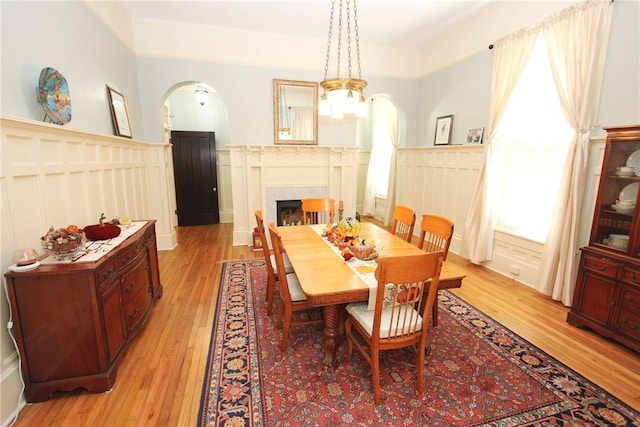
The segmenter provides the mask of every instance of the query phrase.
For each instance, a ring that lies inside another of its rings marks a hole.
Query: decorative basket
[[[41,245],[45,253],[59,258],[62,257],[68,257],[73,255],[80,250],[83,249],[86,238],[85,233],[74,226],[68,226],[70,227],[54,229],[52,226],[47,233],[41,237]]]

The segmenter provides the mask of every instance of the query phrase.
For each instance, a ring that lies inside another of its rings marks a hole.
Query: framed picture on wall
[[[107,85],[108,98],[114,129],[114,134],[117,136],[132,138],[132,134],[125,100],[123,95],[114,89]]]
[[[451,129],[452,125],[453,115],[448,115],[446,116],[442,116],[437,118],[436,123],[436,128],[434,141],[434,145],[446,145],[450,144],[451,138]]]
[[[468,133],[467,139],[467,143],[474,144],[482,144],[484,128],[477,128],[473,129],[470,129]]]

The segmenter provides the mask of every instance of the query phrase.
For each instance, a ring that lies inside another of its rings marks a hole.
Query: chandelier
[[[196,97],[197,101],[199,102],[201,106],[204,106],[208,96],[208,92],[204,85],[200,84],[198,84],[195,89]]]
[[[335,78],[328,78],[334,19],[335,5],[335,0],[332,0],[324,77],[320,84],[323,91],[320,100],[318,114],[323,115],[330,115],[334,118],[342,118],[344,114],[354,114],[358,116],[366,116],[366,108],[363,90],[367,86],[367,82],[361,78],[361,69],[356,0],[346,0],[346,41],[348,72],[348,77],[340,77],[340,63],[342,51],[343,21],[343,0],[339,0],[337,48],[337,66]],[[352,74],[352,27],[354,35],[358,77],[354,78]],[[351,1],[354,6],[351,8]]]

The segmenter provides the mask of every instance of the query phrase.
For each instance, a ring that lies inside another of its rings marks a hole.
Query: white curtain
[[[560,187],[559,195],[543,253],[540,285],[537,289],[568,306],[572,304],[575,282],[578,239],[578,225],[585,186],[590,130],[594,125],[599,101],[602,78],[605,62],[613,7],[610,0],[599,0],[576,5],[566,9],[552,19],[543,29],[554,79],[565,116],[575,132],[570,148]]]
[[[290,107],[290,114],[292,138],[294,140],[313,140],[313,110],[311,109],[300,107]]]
[[[393,103],[384,97],[374,97],[372,108],[372,126],[373,140],[368,169],[365,189],[363,210],[365,214],[370,215],[375,213],[375,204],[376,190],[374,187],[374,178],[379,172],[381,168],[381,162],[389,162],[389,178],[388,182],[384,222],[387,223],[390,217],[389,206],[393,207],[395,182],[395,166],[396,156],[395,149],[398,145],[398,116],[397,109]],[[392,147],[390,159],[381,154],[380,147],[377,147],[377,141],[390,141]],[[386,135],[377,135],[375,134],[385,128]],[[384,125],[380,126],[380,121],[384,121]]]
[[[496,214],[492,202],[493,181],[503,162],[499,148],[492,144],[502,111],[525,65],[536,37],[542,31],[546,39],[552,70],[565,115],[576,133],[570,148],[551,227],[547,238],[542,262],[541,279],[538,290],[570,306],[573,293],[579,211],[584,190],[589,132],[593,123],[598,104],[612,12],[611,0],[595,0],[572,6],[546,20],[536,29],[524,30],[497,41],[494,61],[489,131],[491,136],[484,163],[466,222],[461,254],[476,263],[491,259]]]
[[[464,235],[461,246],[460,254],[475,263],[491,260],[493,242],[493,238],[497,215],[497,206],[491,202],[497,198],[493,194],[499,187],[497,181],[502,174],[501,170],[504,163],[502,150],[499,144],[492,144],[502,114],[510,96],[526,64],[536,39],[537,31],[527,30],[523,30],[496,41],[492,77],[491,100],[488,130],[489,137],[484,160],[472,199],[465,224]]]

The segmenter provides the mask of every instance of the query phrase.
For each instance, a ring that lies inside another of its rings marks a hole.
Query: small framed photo
[[[108,98],[114,129],[114,134],[117,136],[132,138],[132,134],[125,100],[123,95],[114,89],[107,85]]]
[[[484,128],[485,127],[481,128],[470,129],[468,133],[467,139],[467,143],[472,144],[482,144],[483,138]]]
[[[436,129],[434,141],[434,145],[446,145],[450,144],[451,138],[451,131],[452,125],[453,115],[448,115],[446,116],[438,117],[436,121]]]

